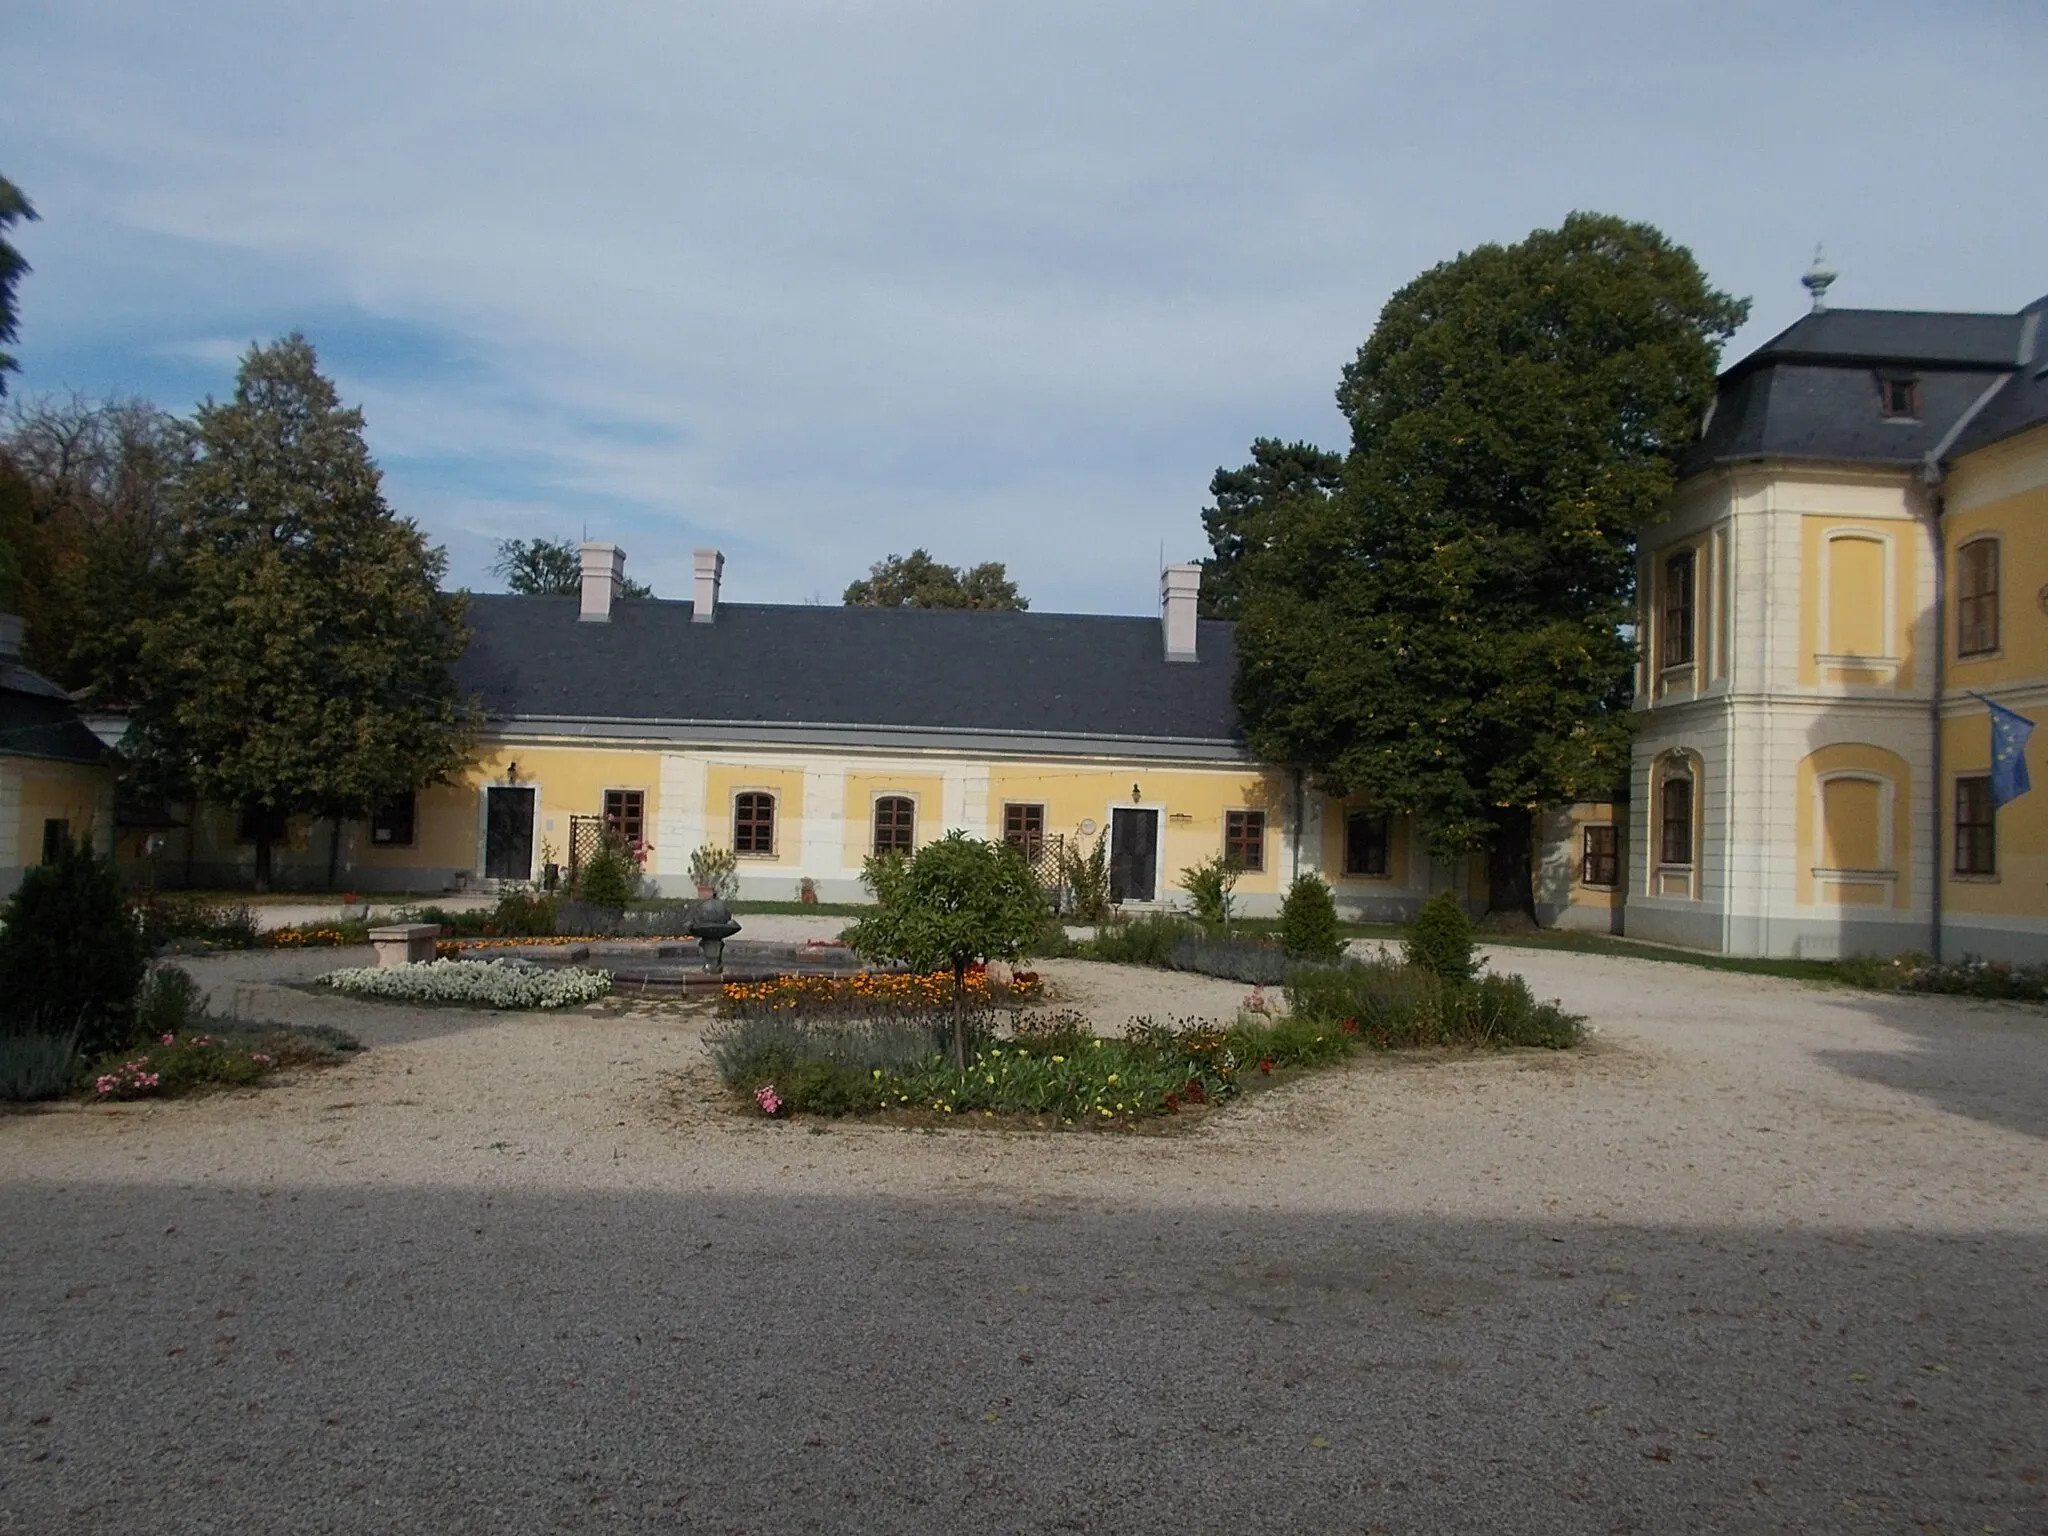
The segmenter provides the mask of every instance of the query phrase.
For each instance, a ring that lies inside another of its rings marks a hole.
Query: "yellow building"
[[[1641,552],[1637,712],[1625,919],[1628,934],[1741,954],[1818,957],[1908,951],[2048,959],[2048,788],[1991,811],[1988,711],[1979,694],[2029,714],[2048,701],[2048,630],[2037,594],[2048,591],[2043,515],[2048,505],[2048,393],[2038,361],[2043,301],[2015,315],[1829,310],[1820,301],[1833,274],[1814,273],[1815,311],[1728,370],[1661,525]]]
[[[113,777],[103,745],[78,716],[67,693],[21,663],[21,619],[0,614],[0,895],[13,891],[27,868],[54,860],[67,842],[88,839],[105,852],[113,837]]]
[[[578,865],[608,822],[642,847],[649,893],[691,895],[690,858],[701,846],[735,850],[743,899],[860,901],[862,861],[879,849],[913,849],[955,828],[1043,852],[1054,839],[1107,849],[1113,897],[1132,908],[1184,906],[1186,871],[1220,854],[1240,863],[1239,910],[1272,913],[1298,871],[1324,874],[1347,914],[1399,921],[1433,890],[1467,884],[1468,870],[1432,864],[1408,820],[1314,793],[1299,772],[1256,762],[1243,745],[1234,708],[1232,625],[1197,619],[1199,568],[1179,565],[1162,574],[1160,618],[736,604],[723,597],[723,557],[702,550],[690,601],[622,597],[624,557],[613,545],[586,544],[581,597],[473,596],[473,637],[459,676],[483,701],[489,722],[479,759],[459,783],[423,791],[361,823],[290,822],[273,854],[280,887],[324,888],[331,858],[342,890],[433,892],[536,880]],[[162,875],[199,885],[246,885],[253,869],[253,829],[231,810],[200,807],[161,857]]]

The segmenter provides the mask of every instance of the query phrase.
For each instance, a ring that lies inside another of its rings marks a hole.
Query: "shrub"
[[[1455,983],[1420,965],[1379,960],[1331,967],[1301,967],[1286,983],[1292,1020],[1350,1026],[1362,1044],[1384,1049],[1447,1045],[1512,1045],[1561,1049],[1579,1043],[1585,1022],[1554,1003],[1538,1002],[1519,975],[1489,975],[1475,982]]]
[[[1474,928],[1460,900],[1452,891],[1441,891],[1425,901],[1411,926],[1406,946],[1407,961],[1451,982],[1466,982],[1476,973],[1477,963],[1474,953]]]
[[[1068,957],[1077,953],[1079,948],[1068,935],[1062,918],[1048,911],[1042,919],[1037,935],[1026,950],[1033,957],[1044,959]]]
[[[1315,874],[1303,873],[1293,881],[1283,902],[1280,924],[1280,942],[1284,952],[1298,959],[1329,962],[1338,959],[1344,953],[1344,944],[1339,934],[1337,911],[1329,886]]]
[[[1226,939],[1183,931],[1161,962],[1168,969],[1192,972],[1257,986],[1283,985],[1296,965],[1278,945],[1251,939]]]
[[[1972,955],[1953,962],[1937,962],[1925,954],[1911,953],[1885,960],[1868,957],[1848,957],[1837,963],[1837,975],[1852,985],[1885,990],[1898,990],[2007,1000],[2048,1001],[2048,965],[1991,961]]]
[[[93,1098],[104,1100],[173,1095],[206,1088],[249,1086],[279,1069],[297,1065],[325,1065],[361,1047],[352,1037],[330,1027],[299,1027],[271,1024],[244,1025],[228,1021],[205,1029],[168,1032],[129,1049],[106,1054],[85,1073]]]
[[[143,1038],[157,1038],[188,1029],[207,1015],[204,993],[189,973],[176,965],[160,964],[151,969],[138,997],[138,1035]]]
[[[574,969],[544,971],[513,961],[438,960],[405,966],[345,968],[330,973],[323,979],[334,989],[356,996],[416,1003],[474,1005],[504,1009],[547,1009],[594,1001],[611,991],[609,972]]]
[[[0,1101],[31,1101],[59,1097],[75,1085],[81,1065],[74,1034],[34,1032],[0,1034]]]
[[[1186,870],[1179,886],[1189,894],[1192,916],[1205,926],[1220,930],[1227,928],[1233,909],[1232,894],[1243,870],[1236,863],[1221,856],[1212,857]]]
[[[1136,918],[1104,923],[1083,951],[1091,958],[1116,963],[1161,966],[1180,940],[1194,932],[1186,920],[1170,913],[1149,913]]]
[[[4,911],[5,932],[0,932],[0,1033],[32,1033],[61,1037],[75,1034],[79,1049],[89,1055],[128,1044],[136,1036],[135,1004],[147,963],[143,939],[112,860],[100,858],[83,842],[66,845],[55,862],[28,870]]]
[[[1101,923],[1108,917],[1110,908],[1106,832],[1097,835],[1091,851],[1083,853],[1076,841],[1062,841],[1058,847],[1055,864],[1057,881],[1067,894],[1067,904],[1073,916],[1082,923]]]
[[[580,871],[577,894],[581,901],[595,907],[617,911],[624,909],[637,895],[640,879],[640,868],[622,838],[608,829],[590,858]]]
[[[152,895],[135,902],[134,912],[146,949],[155,952],[179,942],[222,948],[239,949],[254,947],[259,941],[259,929],[253,909],[243,904],[214,904]]]
[[[735,850],[705,844],[694,851],[689,862],[689,871],[693,884],[700,889],[711,889],[717,897],[730,901],[738,891],[737,858]]]
[[[511,890],[502,895],[491,915],[491,925],[499,935],[545,937],[556,933],[556,900],[549,894],[527,890]]]

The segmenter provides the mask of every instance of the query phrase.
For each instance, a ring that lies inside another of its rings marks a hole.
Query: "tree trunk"
[[[1503,808],[1497,815],[1489,857],[1489,912],[1523,914],[1533,921],[1535,917],[1532,850],[1533,838],[1533,816],[1526,808]]]
[[[963,1074],[967,1068],[966,1035],[964,1013],[965,996],[964,992],[965,960],[954,959],[954,974],[953,1028],[956,1065]]]
[[[255,830],[255,853],[254,888],[257,893],[267,893],[271,890],[272,867],[272,839],[266,813],[258,818],[258,824]]]
[[[343,827],[343,818],[337,814],[332,820],[329,852],[326,877],[326,890],[331,894],[336,887],[339,858]]]

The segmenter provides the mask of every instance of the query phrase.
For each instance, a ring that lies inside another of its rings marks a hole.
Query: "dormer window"
[[[1887,420],[1917,420],[1920,415],[1920,404],[1918,380],[1909,376],[1881,376],[1879,382],[1882,413]]]

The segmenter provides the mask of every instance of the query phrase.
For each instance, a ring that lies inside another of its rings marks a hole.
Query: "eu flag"
[[[2026,717],[1979,695],[1974,695],[1987,705],[1991,719],[1991,797],[1994,810],[2029,791],[2031,786],[2024,751],[2036,724]]]

